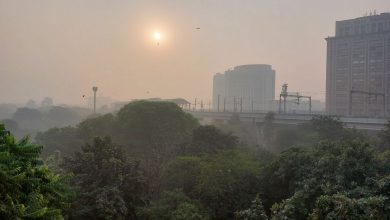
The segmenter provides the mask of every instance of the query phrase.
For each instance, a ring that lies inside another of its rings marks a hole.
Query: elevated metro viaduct
[[[227,121],[232,118],[233,114],[237,114],[240,120],[240,121],[250,123],[258,124],[262,124],[267,113],[268,112],[258,112],[254,113],[242,112],[219,112],[201,111],[197,111],[185,110],[189,113],[195,117],[201,120],[218,120]],[[384,118],[367,118],[345,117],[338,117],[345,126],[349,128],[355,128],[361,130],[369,130],[378,131],[383,130],[385,126],[388,122],[388,119]],[[275,118],[274,123],[277,124],[295,125],[304,123],[310,121],[315,114],[279,114],[275,113]]]

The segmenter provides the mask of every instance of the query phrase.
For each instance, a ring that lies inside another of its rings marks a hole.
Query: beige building
[[[271,65],[259,64],[253,64],[249,65],[245,65],[237,66],[224,72],[224,74],[217,73],[214,77],[213,82],[213,111],[231,111],[233,112],[246,111],[244,112],[267,110],[271,108],[275,95],[275,71],[273,70]]]
[[[336,22],[336,36],[326,38],[327,44],[327,61],[326,84],[326,111],[330,114],[343,116],[376,117],[390,116],[390,13],[383,13]]]

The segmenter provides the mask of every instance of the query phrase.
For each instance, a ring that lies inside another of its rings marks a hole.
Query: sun
[[[159,32],[154,32],[154,35],[153,36],[156,41],[160,41],[161,39],[161,33]]]

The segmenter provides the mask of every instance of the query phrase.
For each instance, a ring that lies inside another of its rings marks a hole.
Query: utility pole
[[[282,91],[279,97],[279,113],[281,113],[281,107],[282,97],[283,99],[283,113],[286,113],[286,105],[287,97],[291,97],[296,98],[296,104],[300,105],[300,99],[303,98],[307,98],[309,101],[309,111],[311,115],[312,107],[311,96],[303,96],[298,93],[288,93],[287,88],[288,90],[288,86],[287,84],[283,84],[282,87]]]
[[[96,94],[98,89],[99,88],[95,86],[93,87],[92,88],[92,89],[94,93],[94,113],[96,113]]]
[[[253,114],[254,111],[254,102],[252,98],[251,103],[251,110]]]

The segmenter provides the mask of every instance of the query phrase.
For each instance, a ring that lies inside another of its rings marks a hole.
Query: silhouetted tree
[[[41,107],[46,108],[54,105],[52,104],[54,103],[52,98],[48,97],[44,98],[41,102]]]

